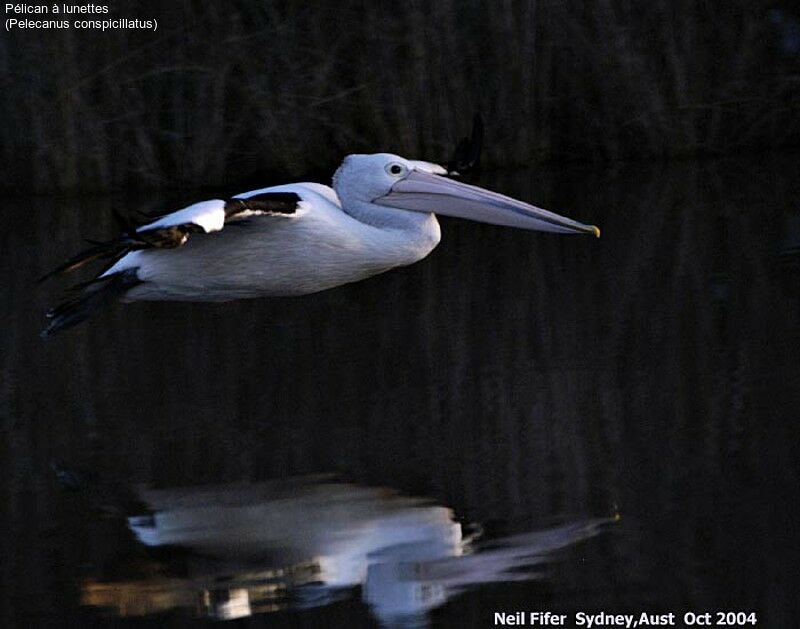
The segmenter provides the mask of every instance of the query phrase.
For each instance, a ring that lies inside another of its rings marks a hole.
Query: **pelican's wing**
[[[460,176],[471,172],[474,173],[480,169],[480,159],[482,150],[484,129],[481,114],[475,114],[473,120],[472,129],[470,137],[465,137],[460,140],[447,166],[448,174],[452,176]]]
[[[105,242],[93,242],[91,247],[74,256],[41,279],[75,270],[94,260],[117,260],[130,252],[145,249],[168,249],[180,247],[186,243],[192,233],[210,233],[222,230],[228,222],[252,216],[290,216],[297,212],[302,198],[295,192],[281,192],[248,193],[228,199],[215,199],[199,202],[140,226],[136,226],[123,217],[116,215],[123,232],[119,238]]]
[[[221,230],[228,224],[252,217],[265,217],[258,220],[286,220],[307,207],[298,193],[292,190],[265,189],[247,193],[228,199],[214,199],[197,203],[139,226],[116,214],[122,230],[120,238],[106,242],[93,242],[92,247],[78,254],[41,279],[78,269],[95,260],[110,260],[110,264],[95,278],[72,287],[68,292],[65,300],[46,314],[52,320],[41,336],[49,337],[86,319],[95,310],[121,297],[141,281],[135,268],[120,267],[121,261],[130,253],[143,250],[179,248],[185,244],[193,233],[213,233]]]
[[[462,138],[459,142],[450,159],[445,167],[435,163],[418,160],[408,160],[416,170],[442,176],[457,177],[470,173],[474,174],[479,171],[483,139],[483,123],[480,114],[476,114],[473,119],[471,136]]]

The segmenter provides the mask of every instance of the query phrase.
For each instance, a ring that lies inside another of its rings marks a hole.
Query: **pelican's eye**
[[[402,164],[398,163],[390,163],[385,168],[386,172],[395,177],[403,175],[407,173],[407,167]]]

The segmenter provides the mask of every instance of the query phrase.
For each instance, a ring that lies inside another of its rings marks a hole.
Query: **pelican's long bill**
[[[407,176],[395,183],[389,193],[374,200],[375,204],[402,209],[439,214],[499,225],[532,230],[563,233],[585,233],[600,237],[600,230],[597,226],[584,224],[498,193],[419,170],[412,170]]]

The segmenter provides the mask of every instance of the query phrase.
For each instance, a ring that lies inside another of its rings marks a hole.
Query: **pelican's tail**
[[[141,282],[136,273],[136,269],[129,269],[108,275],[105,275],[75,286],[70,290],[71,296],[62,303],[48,311],[47,315],[51,320],[48,326],[41,334],[44,338],[52,336],[85,320],[95,311],[115,301],[130,289]]]

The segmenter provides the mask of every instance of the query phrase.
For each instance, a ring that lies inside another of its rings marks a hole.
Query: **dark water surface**
[[[164,208],[131,200],[26,198],[3,203],[2,251],[4,274],[0,406],[0,609],[4,626],[128,624],[181,626],[192,621],[183,611],[160,611],[156,616],[123,620],[78,605],[87,583],[123,581],[131,564],[152,571],[187,562],[142,550],[126,527],[120,495],[140,483],[153,489],[289,479],[327,473],[351,487],[389,487],[451,509],[455,520],[489,541],[619,513],[622,520],[561,552],[543,579],[481,584],[449,595],[428,616],[435,627],[490,627],[494,611],[613,612],[756,611],[760,627],[795,627],[800,621],[797,578],[800,481],[798,410],[800,406],[800,167],[794,158],[622,168],[615,171],[489,174],[479,183],[603,227],[603,239],[531,233],[444,219],[442,245],[422,263],[316,296],[219,304],[131,304],[116,308],[48,343],[39,338],[44,311],[58,299],[58,283],[35,287],[34,279],[73,252],[84,237],[105,238],[114,232],[110,206],[127,211]],[[302,606],[297,593],[243,622],[251,626],[375,626],[376,616],[358,593]],[[351,533],[357,499],[341,501],[335,526],[324,509],[298,507],[295,494],[289,529],[306,517],[319,529]],[[66,491],[53,472],[52,463],[86,471]],[[277,567],[271,555],[260,568]]]

